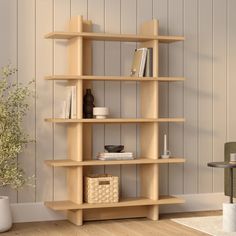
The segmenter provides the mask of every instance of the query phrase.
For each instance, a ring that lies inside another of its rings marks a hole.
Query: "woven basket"
[[[85,177],[85,194],[84,198],[85,202],[90,203],[111,203],[118,202],[119,200],[119,177],[106,174],[102,174],[104,175],[98,174],[100,175],[89,175]]]

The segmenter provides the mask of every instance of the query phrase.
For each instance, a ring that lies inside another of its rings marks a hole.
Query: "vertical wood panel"
[[[212,191],[212,169],[206,166],[208,162],[212,161],[212,144],[213,146],[212,137],[212,128],[213,122],[212,105],[212,90],[213,86],[212,81],[212,61],[212,20],[212,0],[200,0],[199,3],[199,192],[203,193]]]
[[[125,117],[128,118],[132,117],[136,117],[137,108],[136,99],[136,82],[127,82],[121,82],[121,117]],[[121,34],[136,34],[136,0],[127,1],[125,0],[121,0]],[[137,189],[137,178],[136,180],[137,170],[136,172],[137,166],[135,165],[127,165],[121,166],[121,173],[122,197],[135,197]],[[133,124],[121,125],[121,143],[125,146],[125,150],[133,152],[136,157],[137,155],[137,142],[136,138],[137,132],[137,125]],[[121,75],[129,75],[134,52],[136,47],[136,43],[121,43]]]
[[[187,160],[184,166],[184,193],[188,194],[193,193],[197,193],[198,189],[198,123],[198,60],[198,2],[195,0],[184,0],[184,33],[185,37],[184,48],[184,76],[186,77],[186,81],[184,83],[184,116],[186,119],[184,126],[184,156]]]
[[[26,84],[30,81],[35,78],[35,1],[31,1],[23,0],[18,5],[18,83]],[[27,176],[33,176],[35,173],[35,142],[30,142],[27,146],[25,150],[19,156],[18,160],[19,164],[23,167]],[[35,140],[35,98],[30,98],[29,104],[31,109],[27,114],[24,119],[23,126],[28,135],[30,139]],[[24,188],[18,191],[18,202],[35,202],[35,189],[31,186],[24,186]],[[32,85],[30,89],[35,89]],[[27,35],[27,37],[24,36]]]
[[[54,74],[63,74],[68,73],[68,44],[66,41],[62,41],[56,40],[54,43]],[[70,0],[58,0],[54,2],[54,30],[68,29],[68,24],[70,17]],[[67,154],[67,127],[62,125],[54,125],[54,159],[64,159]],[[56,168],[54,171],[54,198],[55,200],[67,198],[66,187],[66,170],[63,168]],[[68,94],[68,90],[66,86],[65,87],[65,82],[54,81],[54,116],[57,117],[61,114],[61,103],[66,99]]]
[[[183,0],[169,0],[169,35],[183,35]],[[169,83],[169,117],[183,117],[183,82],[178,83]],[[169,47],[169,76],[183,76],[183,44],[184,43],[180,42],[175,44],[171,44]],[[169,148],[173,156],[183,156],[183,124],[179,124],[171,123],[169,126]],[[169,166],[169,188],[170,194],[179,194],[183,193],[183,164],[174,164]]]
[[[105,42],[105,75],[120,75],[120,42]],[[105,104],[109,109],[110,113],[109,117],[120,117],[120,82],[116,81],[105,81]],[[120,33],[120,1],[114,0],[105,0],[105,32],[114,33]],[[105,145],[114,144],[120,144],[121,138],[120,133],[121,125],[105,125]],[[106,166],[105,169],[106,173],[109,173],[120,177],[120,166]]]
[[[136,22],[137,28],[137,34],[139,34],[140,30],[140,25],[145,21],[152,19],[153,11],[152,7],[153,3],[152,0],[147,0],[145,1],[141,0],[137,0],[137,7],[136,5],[137,13],[137,24]],[[137,90],[137,102],[136,100],[137,106],[137,117],[140,117],[140,86],[138,83]],[[137,155],[140,155],[140,126],[138,126],[137,133],[137,145],[138,143],[137,151]],[[140,176],[139,165],[138,168],[138,174],[137,172],[138,179],[138,183],[140,183],[139,174]],[[139,196],[140,192],[140,185],[138,185],[137,188],[137,193]]]
[[[1,34],[0,41],[0,50],[1,54],[0,61],[0,66],[1,68],[6,65],[10,63],[15,67],[17,67],[17,0],[13,0],[11,1],[7,0],[4,0],[0,1],[0,30]],[[11,203],[15,203],[17,200],[17,192],[9,187],[0,188],[0,195],[4,195],[9,196]],[[17,75],[13,77],[13,79],[17,79]]]
[[[50,40],[45,40],[43,36],[48,32],[53,31],[53,0],[42,0],[40,1],[36,1],[36,90],[37,97],[36,104],[36,201],[38,202],[48,200],[52,200],[53,196],[53,170],[45,165],[44,160],[53,158],[53,126],[49,124],[44,121],[45,117],[53,117],[53,83],[47,81],[43,79],[45,75],[49,75],[53,73],[53,42]]]
[[[104,0],[88,0],[88,20],[92,20],[93,26],[93,32],[104,32]],[[105,67],[104,58],[105,57],[104,50],[104,42],[98,42],[94,41],[92,44],[93,55],[92,60],[93,68],[93,75],[104,75],[104,65]],[[93,158],[96,159],[96,154],[104,150],[105,139],[104,134],[104,125],[93,125]],[[95,106],[104,106],[105,102],[104,97],[105,90],[104,81],[93,81],[93,93],[95,100]],[[104,167],[94,167],[94,173],[104,173]]]
[[[159,35],[168,35],[168,0],[153,0],[153,18],[159,19]],[[168,111],[169,107],[168,100],[168,90],[169,86],[168,82],[160,82],[159,85],[159,117],[168,117]],[[159,44],[159,76],[168,76],[168,44]],[[160,195],[168,195],[168,171],[169,167],[168,164],[163,164],[159,169],[159,181]],[[164,134],[168,134],[168,123],[159,124],[159,155],[163,154],[163,140]]]
[[[226,41],[227,17],[226,13],[227,7],[227,1],[214,0],[213,9],[213,57],[214,61],[213,68],[213,161],[224,161],[224,144],[226,140],[226,120],[227,116],[226,101],[226,85],[227,87],[226,78],[226,47],[227,43]],[[217,169],[213,169],[213,192],[223,192],[224,180],[223,170]]]

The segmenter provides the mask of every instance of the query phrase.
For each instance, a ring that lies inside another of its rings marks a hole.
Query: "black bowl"
[[[109,152],[120,152],[124,149],[124,145],[105,145],[105,149]]]

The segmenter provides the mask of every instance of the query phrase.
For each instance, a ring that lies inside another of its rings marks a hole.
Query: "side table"
[[[223,230],[227,232],[236,232],[236,204],[233,203],[233,169],[236,168],[236,161],[235,163],[229,162],[211,162],[207,164],[209,167],[222,168],[229,168],[230,172],[230,203],[223,203]]]

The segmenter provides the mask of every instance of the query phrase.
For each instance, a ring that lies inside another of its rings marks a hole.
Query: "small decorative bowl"
[[[106,107],[94,107],[93,110],[93,114],[96,118],[97,119],[105,119],[108,114],[109,116],[109,109]]]
[[[104,146],[107,151],[110,152],[114,152],[112,153],[116,152],[118,153],[122,151],[123,151],[124,147],[124,145],[106,145]]]

